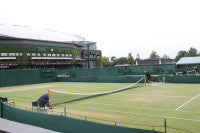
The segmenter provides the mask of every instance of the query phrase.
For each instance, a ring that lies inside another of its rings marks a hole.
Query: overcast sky
[[[75,35],[80,35],[84,37],[89,41],[93,41],[97,42],[97,49],[102,50],[103,56],[109,57],[113,56],[120,57],[126,57],[130,51],[135,58],[137,53],[139,53],[141,58],[148,58],[152,50],[154,50],[161,56],[166,54],[173,58],[174,58],[179,50],[187,50],[191,47],[195,47],[200,52],[200,0],[0,0],[0,24],[11,24],[37,27],[45,29],[50,29]]]

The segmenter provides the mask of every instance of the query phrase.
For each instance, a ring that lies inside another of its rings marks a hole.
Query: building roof
[[[171,64],[175,64],[175,61],[172,59],[158,58],[153,58],[149,59],[144,59],[136,60],[136,65],[145,65],[143,66],[155,65],[166,64],[164,65]]]
[[[185,65],[196,64],[200,64],[200,56],[195,56],[197,57],[183,57],[175,64],[178,65]]]
[[[24,26],[16,25],[0,24],[0,37],[9,38],[25,39],[32,40],[49,41],[54,42],[71,43],[72,43],[83,46],[87,44],[88,45],[93,44],[96,42],[89,41],[85,41],[85,38],[80,36],[72,35],[64,33],[51,30],[46,29],[42,29],[33,27]]]

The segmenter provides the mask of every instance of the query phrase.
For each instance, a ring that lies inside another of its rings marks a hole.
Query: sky
[[[150,53],[154,50],[162,57],[165,54],[174,59],[179,50],[189,50],[190,47],[194,47],[200,52],[200,0],[0,0],[0,24],[7,24],[27,26],[59,31],[74,35],[79,35],[85,37],[87,41],[92,41],[97,42],[97,49],[102,50],[103,56],[110,57],[114,56],[118,58],[123,57],[127,57],[129,52],[135,57],[139,53],[141,59],[149,58]]]

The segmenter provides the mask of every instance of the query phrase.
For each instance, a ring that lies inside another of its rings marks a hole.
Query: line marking
[[[117,93],[114,95],[128,95],[133,96],[131,95],[142,96],[154,96],[167,97],[177,98],[181,97],[186,98],[191,98],[193,97],[183,96],[174,96],[160,95],[154,95],[148,94],[150,95],[140,94],[117,94]]]
[[[145,114],[137,113],[129,112],[125,112],[113,110],[107,110],[95,108],[84,107],[76,106],[69,106],[71,107],[75,107],[88,109],[99,110],[111,112],[123,113],[132,114],[138,115],[151,116],[155,117],[168,118],[174,119],[185,120],[191,121],[200,122],[200,120],[188,119],[184,118],[180,118],[167,116],[161,116],[157,115]]]
[[[90,105],[95,104],[105,105],[114,106],[121,107],[119,106],[124,107],[132,108],[145,109],[159,110],[165,110],[172,111],[176,111],[174,109],[172,110],[173,109],[168,109],[156,108],[142,107],[134,106],[122,105],[110,104],[100,103],[86,102],[82,102],[83,104],[86,103],[86,104],[89,103]],[[179,112],[188,113],[196,114],[200,114],[200,112],[186,111],[182,110],[178,110]]]
[[[197,95],[188,101],[183,104],[174,110],[176,111],[184,106],[199,96],[200,96],[200,94]]]

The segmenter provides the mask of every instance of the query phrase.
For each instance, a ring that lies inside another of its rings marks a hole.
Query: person
[[[185,70],[182,72],[182,76],[183,75],[187,74],[187,70]]]
[[[40,103],[45,103],[45,106],[49,106],[50,102],[48,94],[45,94],[43,95],[39,98],[37,102]]]
[[[144,70],[145,76],[146,76],[148,81],[148,86],[150,82],[151,84],[151,74],[149,72],[145,71]]]
[[[198,66],[194,67],[195,71],[195,74],[198,75],[198,67],[196,67]]]
[[[177,76],[177,74],[175,70],[173,73],[174,76]]]

